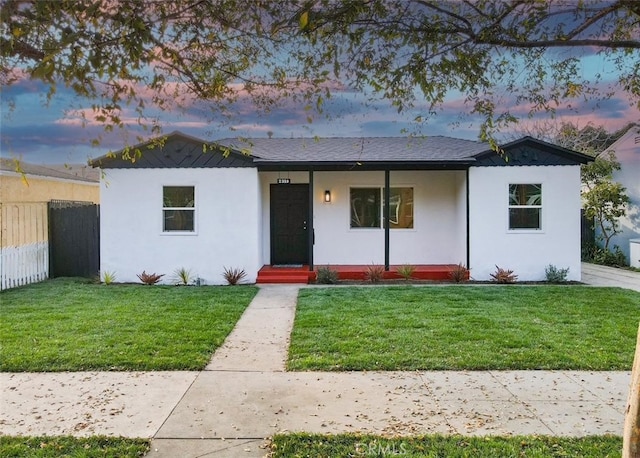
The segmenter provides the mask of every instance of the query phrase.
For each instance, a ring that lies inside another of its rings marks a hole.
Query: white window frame
[[[519,182],[510,182],[507,186],[507,197],[508,201],[507,210],[507,231],[513,233],[515,232],[520,233],[542,233],[543,229],[543,218],[544,196],[544,186],[542,182],[525,182],[527,183]],[[540,187],[540,204],[533,204],[513,205],[511,202],[511,186],[521,186],[523,185],[531,185]],[[536,228],[511,228],[511,222],[510,213],[512,209],[539,209],[539,226]]]
[[[191,184],[163,184],[160,190],[161,194],[162,206],[160,227],[162,235],[197,235],[197,214],[196,210],[197,206],[197,190],[195,185]],[[193,188],[193,207],[164,207],[164,190],[169,187],[180,187],[184,188],[189,187]],[[165,211],[193,211],[193,230],[165,230]]]

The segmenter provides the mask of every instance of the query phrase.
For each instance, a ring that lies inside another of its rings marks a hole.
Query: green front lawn
[[[611,458],[621,456],[622,438],[613,436],[595,436],[579,438],[565,438],[542,436],[484,437],[472,437],[436,435],[404,438],[385,438],[373,436],[363,436],[347,434],[331,436],[312,434],[293,434],[289,435],[276,435],[272,440],[272,458],[303,457],[307,458],[342,457],[382,457],[386,456],[468,458],[523,457],[548,458],[555,457]]]
[[[7,372],[38,371],[126,370],[201,370],[209,361],[215,349],[221,345],[257,291],[255,287],[192,287],[125,285],[97,285],[73,279],[56,279],[0,293],[0,371]]]
[[[475,286],[310,288],[301,290],[289,354],[288,369],[293,370],[497,370],[516,369],[631,370],[640,313],[640,293],[616,288],[596,288],[580,286],[539,286],[505,285],[501,286]]]
[[[26,437],[14,437],[0,436],[0,456],[7,457],[51,458],[56,457],[93,458],[103,457],[124,458],[135,458],[144,456],[150,448],[149,440],[143,439],[134,439],[97,436],[86,438],[77,438],[68,436]]]

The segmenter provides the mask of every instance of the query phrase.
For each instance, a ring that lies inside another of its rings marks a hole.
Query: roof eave
[[[465,170],[475,163],[475,159],[469,159],[454,161],[341,161],[285,161],[263,160],[255,158],[254,163],[260,171],[294,170],[299,171],[343,171],[366,170],[441,170],[445,169],[454,170]]]

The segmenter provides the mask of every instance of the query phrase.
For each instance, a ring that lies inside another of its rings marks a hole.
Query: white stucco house
[[[591,157],[528,137],[503,145],[501,156],[484,143],[440,136],[413,138],[236,139],[208,142],[174,131],[159,147],[149,143],[136,146],[143,154],[134,161],[117,154],[98,158],[91,163],[104,171],[101,186],[101,271],[116,272],[118,281],[137,281],[136,274],[143,271],[169,274],[181,266],[190,269],[207,284],[225,283],[221,274],[225,267],[244,268],[251,283],[265,266],[300,265],[311,271],[320,265],[383,265],[387,270],[396,265],[467,265],[475,280],[488,280],[497,266],[513,270],[521,280],[544,280],[547,264],[570,269],[568,279],[580,281],[580,165]]]
[[[635,267],[640,267],[640,126],[633,126],[618,140],[600,154],[606,156],[612,151],[621,165],[621,170],[614,172],[613,180],[620,183],[626,188],[626,193],[630,200],[630,204],[627,209],[627,216],[619,219],[621,233],[612,238],[609,246],[617,246],[623,251],[631,265]]]

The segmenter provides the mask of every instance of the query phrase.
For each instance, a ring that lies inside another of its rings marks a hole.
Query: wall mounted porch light
[[[331,194],[330,190],[325,190],[324,195],[324,202],[326,203],[330,203],[331,201]]]

